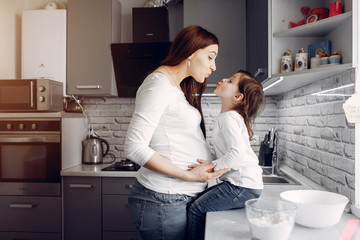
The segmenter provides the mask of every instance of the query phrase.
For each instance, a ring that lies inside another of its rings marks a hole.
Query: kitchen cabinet
[[[134,178],[103,178],[102,185],[103,183],[102,192],[103,204],[102,208],[103,212],[103,240],[123,239],[125,240],[127,239],[132,240],[139,239],[136,230],[131,221],[129,212],[127,204],[128,200],[128,195],[132,186]]]
[[[216,83],[225,77],[231,77],[236,72],[241,69],[246,70],[246,54],[247,50],[246,45],[246,0],[228,0],[224,1],[192,0],[183,0],[184,16],[184,26],[195,25],[199,25],[203,27],[207,30],[213,33],[218,37],[220,45],[219,49],[219,53],[216,59],[216,71],[212,73],[208,79],[208,88],[207,92],[211,92],[215,86]]]
[[[353,49],[356,49],[357,42],[352,42],[353,34],[352,19],[357,13],[352,11],[352,0],[344,0],[344,10],[343,14],[324,19],[293,28],[289,28],[289,21],[297,22],[304,18],[301,11],[301,7],[308,6],[312,9],[319,7],[325,7],[329,8],[329,1],[321,0],[304,0],[298,1],[276,0],[269,0],[269,39],[269,71],[268,78],[263,83],[266,95],[275,95],[290,91],[309,84],[318,80],[326,78],[335,74],[343,72],[354,67],[353,60]],[[297,51],[304,47],[305,51],[308,52],[308,45],[326,40],[330,40],[332,45],[332,51],[338,51],[342,56],[342,64],[333,66],[329,66],[285,73],[280,73],[280,69],[281,57],[285,51],[291,50],[294,61]],[[273,85],[276,83],[276,87],[269,87]]]
[[[63,177],[64,221],[64,240],[83,239],[98,239],[109,240],[116,239],[133,240],[138,239],[137,233],[135,228],[131,222],[127,204],[128,195],[135,177]]]
[[[68,30],[67,41],[68,45],[67,52],[67,94],[90,96],[116,96],[117,94],[114,72],[113,70],[110,43],[120,42],[120,2],[116,0],[68,0],[67,6],[68,10]]]
[[[33,233],[13,232],[0,232],[0,239],[3,240],[61,240],[61,234],[41,233]]]
[[[61,239],[61,197],[25,196],[0,196],[0,210],[1,214],[0,219],[0,239]]]
[[[247,50],[246,59],[246,70],[255,76],[258,81],[261,82],[268,78],[268,2],[267,0],[246,0],[246,46]]]
[[[80,239],[93,240],[97,240],[101,239],[101,178],[83,177],[65,177],[63,180],[63,200],[64,222],[64,240],[76,240]]]

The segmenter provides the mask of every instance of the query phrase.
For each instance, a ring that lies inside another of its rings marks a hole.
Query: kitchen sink
[[[284,184],[295,185],[301,185],[299,182],[294,179],[283,173],[279,174],[281,175],[263,175],[263,181],[264,185],[280,185]]]

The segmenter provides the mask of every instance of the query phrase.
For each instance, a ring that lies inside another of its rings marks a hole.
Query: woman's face
[[[212,72],[216,70],[215,59],[218,54],[218,46],[217,44],[213,44],[206,47],[202,49],[200,49],[193,53],[190,57],[190,66],[189,68],[190,74],[197,82],[202,83],[206,80],[204,79],[210,76]]]

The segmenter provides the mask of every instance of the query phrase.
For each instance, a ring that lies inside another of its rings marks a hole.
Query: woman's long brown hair
[[[194,26],[189,26],[180,31],[174,40],[170,48],[168,56],[162,61],[161,65],[172,66],[178,65],[185,60],[195,52],[200,49],[202,49],[210,45],[216,44],[219,45],[218,39],[215,35],[211,33],[199,26],[193,25]],[[183,91],[188,102],[200,112],[201,118],[201,122],[200,126],[205,137],[206,137],[206,134],[204,121],[201,104],[201,97],[206,87],[207,83],[207,79],[205,79],[204,83],[198,83],[193,77],[189,76],[182,81],[180,85]]]
[[[238,87],[239,92],[243,94],[243,98],[241,102],[234,108],[243,118],[249,135],[250,141],[253,136],[253,132],[251,126],[254,122],[256,117],[260,114],[263,109],[265,104],[265,100],[262,86],[250,73],[246,71],[240,70],[239,73],[241,73],[240,79]]]

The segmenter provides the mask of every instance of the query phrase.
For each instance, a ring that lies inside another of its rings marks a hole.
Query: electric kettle
[[[107,155],[109,150],[109,143],[105,140],[98,137],[90,136],[91,137],[86,139],[82,141],[83,151],[83,155],[82,153],[83,159],[83,163],[86,164],[99,164],[103,162],[103,157]],[[106,148],[103,147],[105,144]]]

